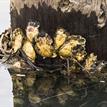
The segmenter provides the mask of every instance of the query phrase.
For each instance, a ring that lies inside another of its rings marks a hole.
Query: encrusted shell
[[[58,49],[63,45],[67,38],[67,36],[64,29],[60,28],[61,29],[57,29],[56,35],[54,39],[54,44],[56,51]]]
[[[97,56],[93,54],[95,53],[91,53],[87,58],[85,62],[85,70],[89,71],[93,69],[92,65],[93,66],[96,62],[97,60]]]
[[[54,52],[54,47],[53,49],[52,42],[53,42],[51,38],[47,35],[43,36],[45,37],[38,37],[35,45],[35,49],[39,55],[40,55],[45,58],[50,57],[52,57]]]
[[[36,54],[31,42],[28,40],[24,41],[24,43],[22,49],[28,57],[30,60],[34,62],[36,57]]]
[[[59,50],[59,52],[58,52],[60,57],[63,58],[67,58],[71,56],[72,54],[72,47],[70,42],[68,41],[65,43],[64,44]]]
[[[35,22],[28,22],[27,28],[26,29],[26,33],[27,39],[31,42],[33,42],[33,39],[37,39],[39,32],[39,24]]]
[[[79,35],[71,35],[70,40],[70,44],[71,42],[72,47],[76,47],[78,45],[85,46],[86,40],[86,39]]]
[[[18,51],[18,48],[19,50],[22,46],[22,43],[24,35],[21,29],[19,28],[18,28],[14,30],[12,34],[12,48],[14,53]]]

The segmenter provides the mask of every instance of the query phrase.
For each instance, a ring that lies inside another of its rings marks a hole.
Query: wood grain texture
[[[97,54],[100,59],[103,59],[107,60],[107,46],[106,42],[107,40],[107,35],[106,37],[107,31],[106,29],[107,25],[107,20],[106,22],[107,16],[107,0],[17,0],[11,0],[11,24],[12,28],[15,29],[16,27],[20,27],[24,30],[30,18],[32,20],[36,20],[40,21],[41,27],[41,28],[51,35],[53,35],[58,26],[60,26],[64,28],[72,34],[79,34],[84,36],[87,40],[87,49],[90,54],[90,52],[94,52]]]

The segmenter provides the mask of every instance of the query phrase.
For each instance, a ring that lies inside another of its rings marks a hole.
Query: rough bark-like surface
[[[11,24],[13,29],[17,27],[25,28],[27,23],[30,20],[28,19],[36,20],[40,21],[41,27],[41,28],[50,34],[53,34],[57,27],[59,26],[63,27],[72,34],[79,34],[85,36],[87,40],[87,50],[90,52],[95,52],[101,60],[102,59],[106,59],[107,61],[107,44],[106,46],[107,36],[106,37],[107,32],[106,28],[107,26],[106,22],[107,12],[107,0],[17,0],[11,0]]]

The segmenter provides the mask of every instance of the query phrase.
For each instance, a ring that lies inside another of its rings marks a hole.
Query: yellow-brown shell
[[[60,28],[60,29],[57,30],[56,35],[54,39],[54,43],[56,51],[58,49],[63,45],[67,38],[67,36],[65,32],[65,30]]]
[[[18,48],[19,50],[22,46],[22,43],[24,35],[21,29],[19,28],[18,28],[14,30],[12,34],[12,48],[14,53],[18,51]]]
[[[87,53],[84,51],[80,51],[82,52],[77,52],[75,56],[78,61],[83,61]]]
[[[26,33],[27,39],[31,42],[32,42],[34,38],[36,40],[38,36],[39,32],[39,25],[37,26],[36,27],[34,22],[29,22],[26,29]]]
[[[91,70],[93,65],[94,65],[97,60],[97,56],[95,55],[93,54],[95,53],[91,53],[87,58],[85,62],[85,70],[90,71]]]
[[[36,57],[36,54],[31,42],[28,40],[26,40],[23,45],[22,50],[23,50],[30,60],[34,62]]]
[[[72,49],[73,49],[70,42],[68,41],[65,43],[64,44],[59,50],[59,52],[58,52],[60,57],[63,58],[67,58],[71,56],[72,54]]]
[[[72,36],[68,39],[70,39],[70,44],[71,42],[72,47],[76,47],[78,45],[85,46],[86,40],[86,39],[79,35],[70,35]]]
[[[45,37],[38,37],[37,42],[36,40],[35,48],[38,54],[45,58],[50,57],[52,57],[54,52],[54,47],[53,49],[52,42],[53,42],[51,38],[50,37],[46,35]]]

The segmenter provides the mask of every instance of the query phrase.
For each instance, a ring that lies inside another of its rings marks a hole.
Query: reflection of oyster
[[[21,48],[24,35],[21,29],[19,28],[18,28],[14,30],[12,34],[12,48],[14,53],[18,51],[18,49],[20,49]]]
[[[23,106],[24,102],[24,100],[20,98],[16,97],[14,97],[13,101],[14,99],[14,106],[20,106],[18,107]]]
[[[52,42],[53,42],[51,38],[45,33],[46,34],[42,37],[38,37],[36,42],[35,49],[39,55],[40,55],[45,58],[49,57],[53,57],[54,47],[53,49]]]
[[[26,34],[29,41],[32,42],[34,38],[35,39],[36,39],[39,33],[39,26],[40,26],[38,22],[29,22],[26,29]]]
[[[14,94],[19,96],[23,94],[24,89],[23,78],[19,76],[14,76],[12,77],[13,83],[13,92],[16,93]]]
[[[40,95],[47,96],[53,93],[54,81],[54,79],[49,77],[47,78],[45,78],[41,80],[39,85],[37,86],[38,88],[37,89],[37,93]]]
[[[34,62],[36,57],[36,54],[31,42],[27,40],[26,40],[23,45],[22,49],[28,57],[30,60]]]
[[[29,102],[32,104],[36,104],[41,102],[41,98],[34,93],[32,92],[30,92],[28,96]]]
[[[59,47],[60,49],[60,46],[62,46],[66,40],[67,38],[67,34],[66,34],[64,29],[60,28],[61,29],[58,29],[56,33],[56,37],[54,38],[55,46],[56,51]]]
[[[32,87],[36,79],[36,75],[35,72],[30,73],[32,72],[30,71],[29,75],[28,73],[26,79],[26,84],[28,87]]]
[[[60,104],[64,104],[69,100],[69,96],[70,98],[77,95],[76,94],[72,89],[71,86],[66,84],[61,84],[63,85],[59,87],[61,88],[57,89],[57,97],[59,101]]]

